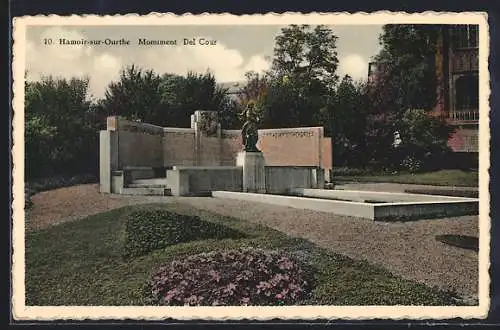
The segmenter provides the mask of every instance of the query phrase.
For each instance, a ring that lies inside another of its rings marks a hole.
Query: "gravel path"
[[[89,184],[85,185],[79,185],[42,192],[36,194],[32,197],[33,207],[26,211],[27,223],[27,230],[40,229],[63,222],[80,219],[95,214],[129,205],[148,203],[163,202],[170,198],[169,197],[153,196],[129,196],[110,194],[100,194],[98,184]]]
[[[98,185],[82,185],[39,193],[32,197],[34,207],[27,213],[28,221],[28,229],[44,228],[61,222],[78,219],[83,217],[128,205],[156,202],[170,202],[177,201],[225,215],[263,224],[291,235],[305,238],[320,246],[348,256],[355,259],[363,259],[387,269],[395,274],[433,286],[456,291],[468,299],[477,300],[478,282],[478,256],[476,252],[443,244],[435,240],[435,235],[448,234],[456,234],[478,236],[478,216],[470,216],[399,223],[389,223],[373,222],[369,220],[265,204],[257,204],[234,200],[194,197],[190,198],[142,196],[126,196],[99,194]],[[392,183],[387,186],[377,184],[379,190],[398,191]],[[367,188],[365,184],[357,184],[358,189]],[[357,189],[351,183],[348,189]]]

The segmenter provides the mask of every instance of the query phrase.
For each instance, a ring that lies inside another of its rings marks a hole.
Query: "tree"
[[[236,101],[228,97],[224,99],[222,106],[219,111],[219,120],[223,129],[240,129],[242,124],[242,118],[240,118],[239,106]]]
[[[69,174],[91,172],[97,173],[97,163],[98,147],[96,130],[88,119],[90,104],[87,97],[88,93],[88,79],[55,79],[49,76],[43,78],[39,81],[26,83],[25,103],[26,129],[26,151],[25,155],[27,179],[48,176],[55,174]]]
[[[162,110],[162,106],[160,88],[161,78],[151,70],[143,70],[133,65],[124,68],[121,72],[119,81],[110,83],[105,93],[105,97],[103,101],[103,106],[109,116],[114,115],[122,116],[130,120],[140,120],[146,122],[153,122]]]
[[[349,75],[344,76],[335,92],[329,99],[326,107],[322,108],[323,122],[327,123],[325,126],[325,133],[333,138],[333,148],[335,165],[357,165],[362,164],[365,153],[365,133],[360,127],[366,127],[366,116],[368,112],[368,105],[365,92],[366,88],[364,81],[355,82]]]
[[[274,75],[280,78],[286,77],[290,81],[296,83],[302,82],[303,85],[309,85],[319,81],[325,87],[333,88],[338,79],[336,72],[338,62],[336,48],[336,43],[337,37],[333,34],[332,30],[325,26],[319,25],[313,29],[308,25],[291,25],[281,30],[281,34],[276,37],[274,51],[274,55],[272,65],[272,71]]]
[[[385,98],[387,103],[393,102],[396,108],[401,114],[409,108],[432,109],[436,102],[436,74],[435,59],[438,35],[440,29],[440,25],[424,25],[398,24],[396,25],[385,25],[379,38],[382,49],[375,59],[380,68],[377,86],[392,90],[392,98]]]
[[[237,102],[244,110],[249,102],[262,105],[264,103],[269,87],[271,83],[270,78],[266,73],[262,74],[257,73],[253,71],[245,73],[246,82],[242,88],[238,91],[237,98]]]
[[[229,121],[234,105],[228,98],[227,91],[219,86],[211,73],[199,74],[191,72],[184,76],[166,73],[161,76],[150,70],[145,71],[133,65],[122,70],[119,81],[110,83],[103,101],[97,107],[104,110],[107,115],[119,115],[132,120],[137,120],[161,126],[190,127],[190,115],[197,110],[211,110],[220,112],[223,120]]]
[[[259,104],[262,121],[261,128],[281,128],[303,126],[309,125],[303,119],[301,122],[300,113],[310,111],[304,107],[304,99],[298,95],[291,85],[275,80],[270,82],[264,101]]]
[[[393,145],[395,132],[400,131],[404,114],[408,109],[424,109],[428,112],[434,109],[437,99],[437,91],[435,59],[439,34],[441,29],[440,25],[424,25],[399,24],[395,25],[385,25],[379,39],[382,49],[375,58],[377,68],[375,82],[370,84],[367,93],[370,106],[370,112],[367,116],[366,136],[367,148],[371,153],[369,156],[374,162],[385,167],[399,163],[400,159],[395,159],[394,156],[401,156],[400,152],[394,153]]]
[[[259,120],[260,124],[266,122],[264,110],[266,99],[269,89],[271,83],[270,78],[267,73],[261,74],[252,71],[245,73],[246,82],[243,86],[237,93],[236,104],[240,122],[244,122],[245,118],[245,110],[250,103],[252,103],[254,111]]]
[[[249,103],[253,103],[256,113],[259,118],[259,124],[261,128],[275,128],[305,126],[301,121],[299,115],[301,109],[304,109],[303,103],[304,98],[299,97],[294,89],[286,80],[282,81],[272,77],[267,73],[260,75],[250,71],[246,76],[247,80],[246,84],[238,93],[238,110],[241,115]]]
[[[53,142],[57,133],[57,128],[49,124],[45,118],[37,114],[27,115],[25,126],[25,165],[25,174],[27,180],[47,174],[50,170],[53,160],[52,147],[54,143]]]
[[[269,79],[267,94],[263,102],[264,120],[264,126],[273,126],[283,122],[282,126],[306,126],[320,124],[320,110],[329,94],[334,90],[338,78],[335,74],[338,62],[336,48],[336,42],[337,38],[329,28],[321,25],[312,28],[308,25],[291,25],[281,30],[281,34],[276,37],[271,69],[268,73]]]
[[[231,110],[235,106],[229,99],[227,93],[227,89],[220,87],[217,83],[215,78],[211,73],[199,74],[189,72],[186,77],[172,75],[168,74],[163,76],[160,88],[161,94],[161,101],[166,110],[165,116],[161,118],[160,125],[178,126],[185,127],[190,125],[190,115],[197,110],[210,110],[220,112],[222,118],[229,120],[228,116],[231,116]]]
[[[431,116],[421,109],[409,109],[403,115],[398,127],[399,134],[401,142],[398,146],[399,157],[402,161],[400,165],[404,168],[411,171],[426,170],[434,170],[439,168],[445,160],[444,157],[451,151],[447,144],[450,137],[454,129],[448,125],[443,118]]]

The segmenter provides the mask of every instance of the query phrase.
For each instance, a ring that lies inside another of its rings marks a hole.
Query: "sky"
[[[185,75],[189,71],[204,73],[209,69],[220,83],[244,81],[244,74],[250,70],[260,72],[269,68],[275,39],[283,26],[278,25],[254,26],[72,26],[32,26],[27,29],[26,57],[27,80],[37,80],[44,76],[51,75],[55,77],[69,78],[86,76],[90,78],[89,86],[91,97],[103,97],[109,82],[118,80],[120,72],[125,66],[134,64],[143,69],[153,69],[157,74],[170,73]],[[349,74],[355,79],[366,79],[369,61],[379,50],[378,36],[382,30],[382,25],[341,25],[329,26],[337,37],[337,49],[339,61],[338,76]],[[61,39],[72,40],[101,40],[101,45],[66,45],[61,43]],[[139,45],[139,39],[176,41],[176,45]],[[130,41],[126,44],[105,45],[106,40],[118,40]],[[195,40],[195,45],[184,45],[184,39]],[[201,39],[213,41],[208,45],[200,45]]]

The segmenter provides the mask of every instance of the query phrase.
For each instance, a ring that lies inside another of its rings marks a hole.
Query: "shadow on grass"
[[[478,237],[462,235],[438,235],[434,237],[442,243],[461,248],[471,250],[478,252],[479,250],[479,241]]]

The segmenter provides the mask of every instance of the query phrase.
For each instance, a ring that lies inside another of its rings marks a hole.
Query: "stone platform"
[[[315,189],[292,189],[289,193],[296,196],[246,193],[221,191],[213,191],[212,196],[216,198],[225,198],[292,207],[300,209],[306,209],[342,215],[365,218],[377,221],[404,221],[420,219],[468,215],[477,215],[479,211],[479,200],[471,198],[398,193],[355,191]]]

